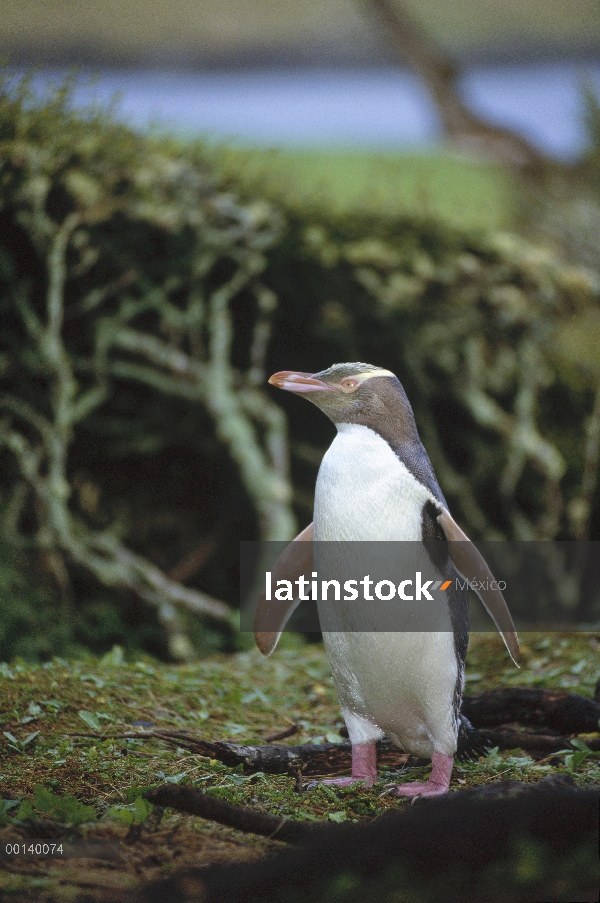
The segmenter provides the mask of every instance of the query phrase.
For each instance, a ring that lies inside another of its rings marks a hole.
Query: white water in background
[[[137,128],[155,124],[166,129],[261,146],[344,147],[385,150],[431,148],[440,140],[440,128],[432,102],[422,84],[412,74],[391,67],[365,70],[276,70],[191,73],[165,70],[102,71],[92,85],[87,74],[81,74],[75,100],[79,104],[91,99],[108,100],[120,91],[119,117]],[[583,84],[589,84],[600,97],[600,64],[565,60],[532,64],[510,64],[466,68],[462,83],[463,94],[472,109],[494,123],[514,128],[549,155],[565,160],[574,159],[585,147]],[[35,80],[40,84],[60,78],[61,73],[41,71]]]

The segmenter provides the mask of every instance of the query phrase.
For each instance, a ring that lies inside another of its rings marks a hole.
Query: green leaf
[[[230,736],[236,736],[242,734],[247,733],[247,726],[236,723],[230,722],[226,722],[225,729]]]
[[[134,814],[132,808],[118,806],[110,807],[106,813],[105,818],[115,821],[128,826],[134,824]]]
[[[329,813],[328,818],[331,822],[340,823],[346,821],[346,812],[342,810],[343,811],[338,811],[331,813]]]
[[[115,644],[110,651],[103,656],[100,661],[100,665],[106,665],[116,667],[122,666],[124,663],[124,655],[123,648],[119,645]]]
[[[0,799],[0,826],[6,825],[8,812],[13,808],[19,805],[19,800],[4,800]]]
[[[32,742],[40,733],[39,729],[29,735],[21,742],[21,746],[23,747],[27,746],[30,742]]]
[[[260,690],[257,688],[241,697],[241,702],[243,705],[247,705],[258,700],[259,701],[266,705],[271,705],[271,703],[267,696]]]
[[[574,773],[590,754],[586,751],[580,751],[565,756],[565,766],[570,773]]]
[[[139,824],[143,823],[153,810],[154,806],[140,795],[135,800],[133,804],[126,806],[114,806],[110,808],[106,814],[106,818],[119,822],[126,825]]]
[[[209,711],[205,710],[194,712],[190,712],[190,717],[191,717],[199,721],[204,721],[209,719],[210,715]]]
[[[581,751],[585,751],[586,753],[590,753],[593,751],[582,741],[577,737],[570,740],[570,744],[578,750]]]
[[[37,812],[56,821],[73,826],[95,821],[97,817],[94,807],[81,803],[72,794],[62,797],[55,794],[38,784],[34,789],[33,804]]]
[[[19,821],[25,821],[33,818],[34,814],[33,805],[31,800],[23,800],[20,805],[15,817]]]
[[[186,775],[188,773],[184,771],[178,774],[170,776],[165,776],[165,782],[175,784],[179,784]]]
[[[88,712],[84,710],[79,710],[78,713],[79,716],[85,723],[89,728],[95,731],[101,731],[101,725],[97,717],[92,713]]]
[[[102,679],[97,676],[93,674],[82,674],[79,679],[82,681],[89,681],[93,682],[95,686],[99,689],[104,687],[105,683]]]
[[[153,804],[142,797],[138,796],[133,804],[135,820],[135,824],[144,822],[153,810]]]
[[[139,661],[134,664],[135,669],[141,671],[146,674],[151,676],[155,674],[155,669],[151,666],[142,661]]]

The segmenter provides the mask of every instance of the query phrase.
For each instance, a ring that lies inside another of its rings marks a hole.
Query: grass
[[[287,646],[265,661],[257,651],[216,657],[191,666],[170,666],[146,659],[125,662],[117,648],[103,658],[70,662],[60,659],[33,667],[20,662],[0,667],[0,784],[4,800],[8,800],[0,841],[40,835],[40,825],[58,824],[61,832],[122,839],[122,858],[93,864],[85,879],[90,899],[101,900],[104,886],[131,887],[185,865],[249,860],[277,847],[278,843],[170,812],[160,822],[141,799],[144,788],[164,782],[187,783],[226,800],[284,817],[340,822],[372,817],[388,808],[408,806],[410,802],[379,795],[389,780],[420,777],[418,768],[398,775],[382,768],[378,785],[371,790],[318,788],[299,797],[292,777],[247,774],[151,739],[103,740],[82,736],[99,728],[107,734],[127,730],[136,722],[151,722],[158,729],[185,729],[206,739],[258,743],[269,733],[286,727],[292,718],[301,731],[286,742],[293,744],[337,739],[342,723],[325,653],[321,646],[304,646],[287,637]],[[467,693],[475,693],[494,687],[519,685],[561,688],[591,696],[598,677],[598,639],[585,634],[523,636],[523,668],[513,668],[497,636],[473,635],[468,661]],[[564,753],[539,764],[519,749],[493,752],[477,761],[455,763],[451,792],[499,780],[538,781],[549,774],[570,773],[578,784],[600,783],[600,756]],[[0,890],[16,901],[30,899],[35,885],[38,900],[59,901],[72,899],[81,880],[79,861],[13,860],[0,875]]]
[[[215,153],[215,161],[220,172],[237,184],[242,183],[248,191],[258,191],[274,198],[282,198],[291,206],[300,209],[326,205],[337,213],[364,212],[383,215],[415,214],[438,219],[459,227],[500,229],[511,228],[515,222],[517,202],[517,188],[511,173],[496,164],[472,160],[449,153],[392,153],[327,149],[311,150],[260,149],[221,147]]]

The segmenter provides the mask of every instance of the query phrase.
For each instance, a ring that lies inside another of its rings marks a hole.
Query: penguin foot
[[[432,762],[433,768],[430,778],[425,782],[413,782],[396,785],[394,789],[395,795],[400,796],[405,796],[417,798],[430,797],[444,794],[448,792],[453,765],[453,757],[446,756],[435,751],[432,756]]]
[[[442,795],[448,792],[448,786],[436,784],[430,781],[426,782],[414,782],[398,785],[394,789],[395,795],[399,796],[414,797],[413,801],[418,798]]]
[[[366,787],[371,788],[377,779],[376,750],[375,742],[352,744],[352,773],[350,777],[343,777],[311,782],[306,788],[310,790],[321,784],[340,787],[347,787],[353,784],[361,783]]]
[[[376,778],[356,776],[350,776],[311,782],[306,789],[312,789],[320,784],[331,786],[335,786],[343,788],[355,784],[362,783],[367,789],[374,785]]]

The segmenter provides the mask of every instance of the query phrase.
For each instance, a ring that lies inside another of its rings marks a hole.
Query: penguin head
[[[343,423],[357,423],[372,427],[386,422],[395,424],[397,430],[407,438],[417,432],[412,409],[400,381],[391,371],[368,364],[356,362],[335,364],[327,369],[313,374],[291,371],[281,371],[270,377],[269,384],[297,394],[303,394],[318,407],[337,425]]]

